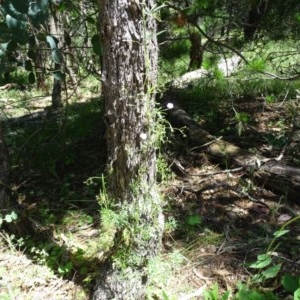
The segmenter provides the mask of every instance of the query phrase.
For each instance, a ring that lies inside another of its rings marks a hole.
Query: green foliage
[[[255,290],[249,289],[244,285],[243,284],[239,284],[238,286],[238,290],[235,296],[234,297],[235,300],[278,300],[278,298],[274,296],[275,295],[271,292],[261,293]]]
[[[149,285],[147,289],[147,294],[150,296],[157,295],[162,296],[166,299],[173,299],[173,297],[168,297],[169,293],[164,289],[168,282],[170,278],[174,273],[183,263],[185,258],[180,252],[175,250],[166,254],[161,254],[154,258],[150,259],[148,266]]]
[[[250,120],[250,115],[248,113],[242,112],[237,112],[234,108],[235,117],[234,117],[236,122],[237,122],[236,128],[237,128],[238,135],[241,136],[243,132],[247,127],[248,124]]]
[[[281,283],[285,290],[291,293],[299,293],[300,287],[300,275],[296,275],[286,274],[282,277]]]
[[[248,66],[250,69],[251,70],[257,72],[263,72],[265,69],[265,60],[263,59],[256,58],[254,59],[253,60],[249,62]]]
[[[63,274],[61,275],[66,275],[70,273],[72,271],[73,267],[73,263],[69,261],[70,262],[68,262],[64,265],[60,265],[58,268],[58,273]]]
[[[187,225],[192,226],[192,227],[200,225],[202,222],[201,217],[198,215],[192,215],[188,216],[186,221]]]
[[[220,297],[219,292],[218,284],[216,283],[207,290],[205,290],[204,295],[204,299],[207,300],[225,300],[229,299],[230,295],[230,293],[231,292],[227,291],[222,295]]]
[[[4,217],[1,213],[0,216],[0,229],[1,227],[4,222],[9,223],[11,223],[17,220],[18,219],[18,215],[14,212],[16,211],[11,211],[13,212],[4,215]]]

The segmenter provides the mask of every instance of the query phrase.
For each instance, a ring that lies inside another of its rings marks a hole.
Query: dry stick
[[[206,143],[202,145],[195,147],[194,147],[189,150],[190,152],[194,150],[208,146],[212,144],[217,141],[221,140],[222,138],[222,136],[219,137],[214,139],[213,140]]]
[[[220,174],[225,174],[233,172],[238,172],[247,168],[247,166],[241,166],[243,167],[238,167],[236,168],[223,170],[212,172],[208,172],[201,174],[188,174],[188,176],[212,176]]]
[[[289,93],[289,89],[288,89],[285,95],[283,101],[277,106],[280,107],[284,104],[284,103],[286,100]]]
[[[269,205],[264,202],[264,201],[253,197],[248,193],[235,187],[230,185],[227,183],[219,182],[221,183],[218,183],[212,184],[201,189],[195,191],[194,189],[187,187],[182,187],[180,188],[181,192],[185,191],[193,193],[198,196],[199,195],[206,190],[209,190],[222,187],[223,188],[227,188],[235,192],[240,196],[242,196],[247,197],[250,201],[258,203],[264,206],[269,209],[270,208]],[[209,178],[203,180],[199,183],[201,183]]]

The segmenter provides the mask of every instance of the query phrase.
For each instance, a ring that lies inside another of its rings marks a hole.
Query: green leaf
[[[12,36],[12,40],[13,40],[18,43],[22,45],[28,44],[27,43],[29,39],[29,33],[21,29],[12,29],[11,32]]]
[[[294,293],[294,300],[300,300],[300,288],[298,288]]]
[[[191,226],[195,226],[201,224],[201,219],[199,215],[192,215],[188,217],[187,220],[187,224]]]
[[[13,220],[17,220],[18,216],[13,210],[11,213],[11,216]]]
[[[60,53],[58,49],[56,49],[52,51],[51,56],[53,61],[57,64],[61,64],[62,62],[62,58]]]
[[[25,30],[26,28],[27,23],[26,22],[19,19],[15,18],[8,14],[6,16],[6,23],[9,29],[18,29]]]
[[[251,282],[256,284],[258,283],[262,283],[265,279],[265,278],[262,273],[258,273],[258,274],[253,275],[251,279]]]
[[[47,16],[48,14],[49,5],[49,1],[47,0],[40,0],[38,1],[40,6],[40,7],[43,14]]]
[[[34,84],[35,82],[35,76],[33,72],[30,72],[28,76],[28,81],[30,84]]]
[[[282,236],[290,231],[291,230],[282,230],[284,229],[280,230],[275,232],[274,233],[273,235],[278,238],[278,237]]]
[[[0,43],[8,42],[10,39],[10,32],[8,28],[6,23],[5,22],[1,22],[3,23],[0,23]]]
[[[255,268],[260,269],[265,267],[269,265],[271,262],[272,261],[270,256],[267,254],[262,254],[257,256],[257,261],[249,265],[251,266],[248,267],[253,268]]]
[[[58,47],[58,41],[59,43],[58,39],[53,36],[47,35],[46,38],[46,40],[49,45],[51,49],[52,50],[56,50]]]
[[[4,51],[5,53],[7,50],[7,49],[9,42],[5,43],[1,43],[0,46],[0,50]]]
[[[29,58],[34,61],[35,61],[36,57],[36,54],[34,50],[29,50],[27,53],[28,58]]]
[[[47,21],[48,17],[48,11],[49,5],[48,0],[36,0],[38,1],[34,1],[30,2],[29,10],[28,11],[28,15],[33,25],[37,27],[40,25],[38,24],[43,24]]]
[[[228,300],[230,296],[230,291],[227,291],[222,295],[221,300]]]
[[[98,34],[96,34],[92,36],[91,41],[93,48],[93,50],[95,54],[100,56],[102,53],[102,49],[100,41],[100,38]]]
[[[8,42],[7,47],[7,52],[12,52],[16,50],[18,46],[16,42],[12,40]]]
[[[60,266],[58,268],[58,272],[62,274],[64,274],[68,273],[72,270],[73,266],[73,263],[72,262],[68,262],[66,265]]]
[[[12,212],[11,213],[6,215],[4,219],[7,223],[10,223],[17,219],[17,215],[14,211]]]
[[[5,14],[9,14],[12,17],[18,20],[26,22],[27,18],[26,14],[24,13],[22,13],[17,10],[16,10],[11,1],[4,1],[3,8],[5,12]]]
[[[271,267],[270,267],[262,272],[263,275],[265,279],[275,278],[278,274],[279,270],[280,272],[281,266],[283,264],[278,264],[276,265],[275,265]]]
[[[6,55],[6,52],[1,49],[0,50],[0,58]]]
[[[254,71],[259,72],[261,72],[265,70],[265,61],[262,59],[253,59],[253,60],[249,62],[249,68]]]
[[[66,44],[66,45],[70,46],[71,44],[71,38],[68,32],[66,31],[64,31],[64,40]]]
[[[241,285],[239,288],[239,290],[236,295],[235,299],[246,300],[267,300],[264,296],[256,291],[252,290],[248,290],[244,285]]]
[[[26,60],[25,63],[25,70],[28,71],[32,71],[32,69],[33,69],[31,60]]]
[[[65,79],[65,74],[60,71],[57,71],[53,72],[53,75],[55,79],[61,81]]]
[[[96,22],[94,18],[89,16],[87,18],[86,16],[86,21],[91,24],[93,25],[97,23]]]
[[[299,282],[300,277],[298,276],[294,276],[290,274],[285,274],[282,278],[281,282],[285,290],[289,292],[294,292],[298,289],[300,285]]]
[[[13,6],[18,12],[23,13],[27,13],[28,11],[29,5],[28,1],[24,0],[11,0],[11,2]]]

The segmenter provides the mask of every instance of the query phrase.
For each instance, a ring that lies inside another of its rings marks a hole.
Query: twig
[[[194,147],[189,150],[190,152],[194,150],[208,146],[212,144],[217,141],[221,140],[222,138],[222,136],[221,136],[217,138],[215,138],[215,139],[204,144],[196,147]]]
[[[220,174],[224,174],[234,172],[238,172],[246,168],[243,165],[242,167],[232,168],[234,169],[229,169],[218,171],[212,172],[208,172],[201,174],[190,174],[187,176],[212,176]]]
[[[240,190],[232,188],[232,190],[239,194],[240,195],[247,197],[247,198],[253,202],[256,202],[264,206],[269,209],[270,208],[268,204],[267,204],[261,200],[257,199],[253,197],[248,193],[242,190]]]
[[[280,107],[284,104],[284,103],[287,98],[287,97],[289,93],[289,89],[288,89],[285,95],[283,101],[277,106]]]

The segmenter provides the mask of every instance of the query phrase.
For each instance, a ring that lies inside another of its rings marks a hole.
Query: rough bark
[[[4,138],[3,132],[2,123],[0,123],[0,209],[5,211],[10,205],[9,200],[7,189],[9,178],[9,165],[8,154]]]
[[[194,69],[198,69],[201,67],[203,59],[203,48],[201,40],[201,35],[197,32],[191,32],[189,37],[190,39],[191,44],[190,51],[190,56],[189,71],[196,70]]]
[[[246,150],[242,149],[231,143],[216,138],[203,129],[192,119],[188,113],[179,107],[175,107],[171,109],[167,109],[167,113],[170,123],[179,128],[186,127],[188,137],[194,146],[203,146],[202,149],[206,151],[213,159],[217,160],[227,166],[233,165],[242,167],[253,174],[258,181],[263,182],[264,186],[269,188],[275,192],[278,192],[282,195],[286,196],[286,198],[295,202],[300,203],[299,197],[300,185],[300,169],[286,165],[280,161],[264,157],[260,155],[253,155]],[[163,104],[167,106],[167,103],[174,102],[174,94],[171,96],[163,98]]]
[[[62,98],[61,94],[62,88],[62,81],[57,79],[54,77],[53,81],[52,96],[52,108],[55,109],[62,107]],[[51,15],[50,13],[50,18],[49,25],[51,34],[59,40],[57,41],[61,41],[63,37],[63,32],[62,25],[53,11]],[[61,64],[56,63],[55,62],[54,67],[55,72],[60,72],[61,70]]]
[[[152,257],[156,256],[159,250],[163,226],[161,210],[161,202],[156,185],[155,112],[155,99],[154,92],[156,84],[157,68],[157,48],[155,19],[151,12],[154,5],[154,0],[140,1],[118,0],[120,1],[99,0],[100,10],[101,43],[103,48],[102,86],[105,106],[107,129],[106,135],[108,148],[107,174],[107,190],[110,200],[115,202],[112,209],[126,215],[126,222],[116,229],[112,252],[114,262],[118,257],[118,253],[125,250],[127,256],[126,267],[122,268],[119,264],[113,264],[109,258],[100,271],[100,277],[97,283],[93,297],[94,300],[113,299],[144,299],[147,282],[147,263]],[[124,246],[124,238],[125,232],[129,233],[127,241]]]

